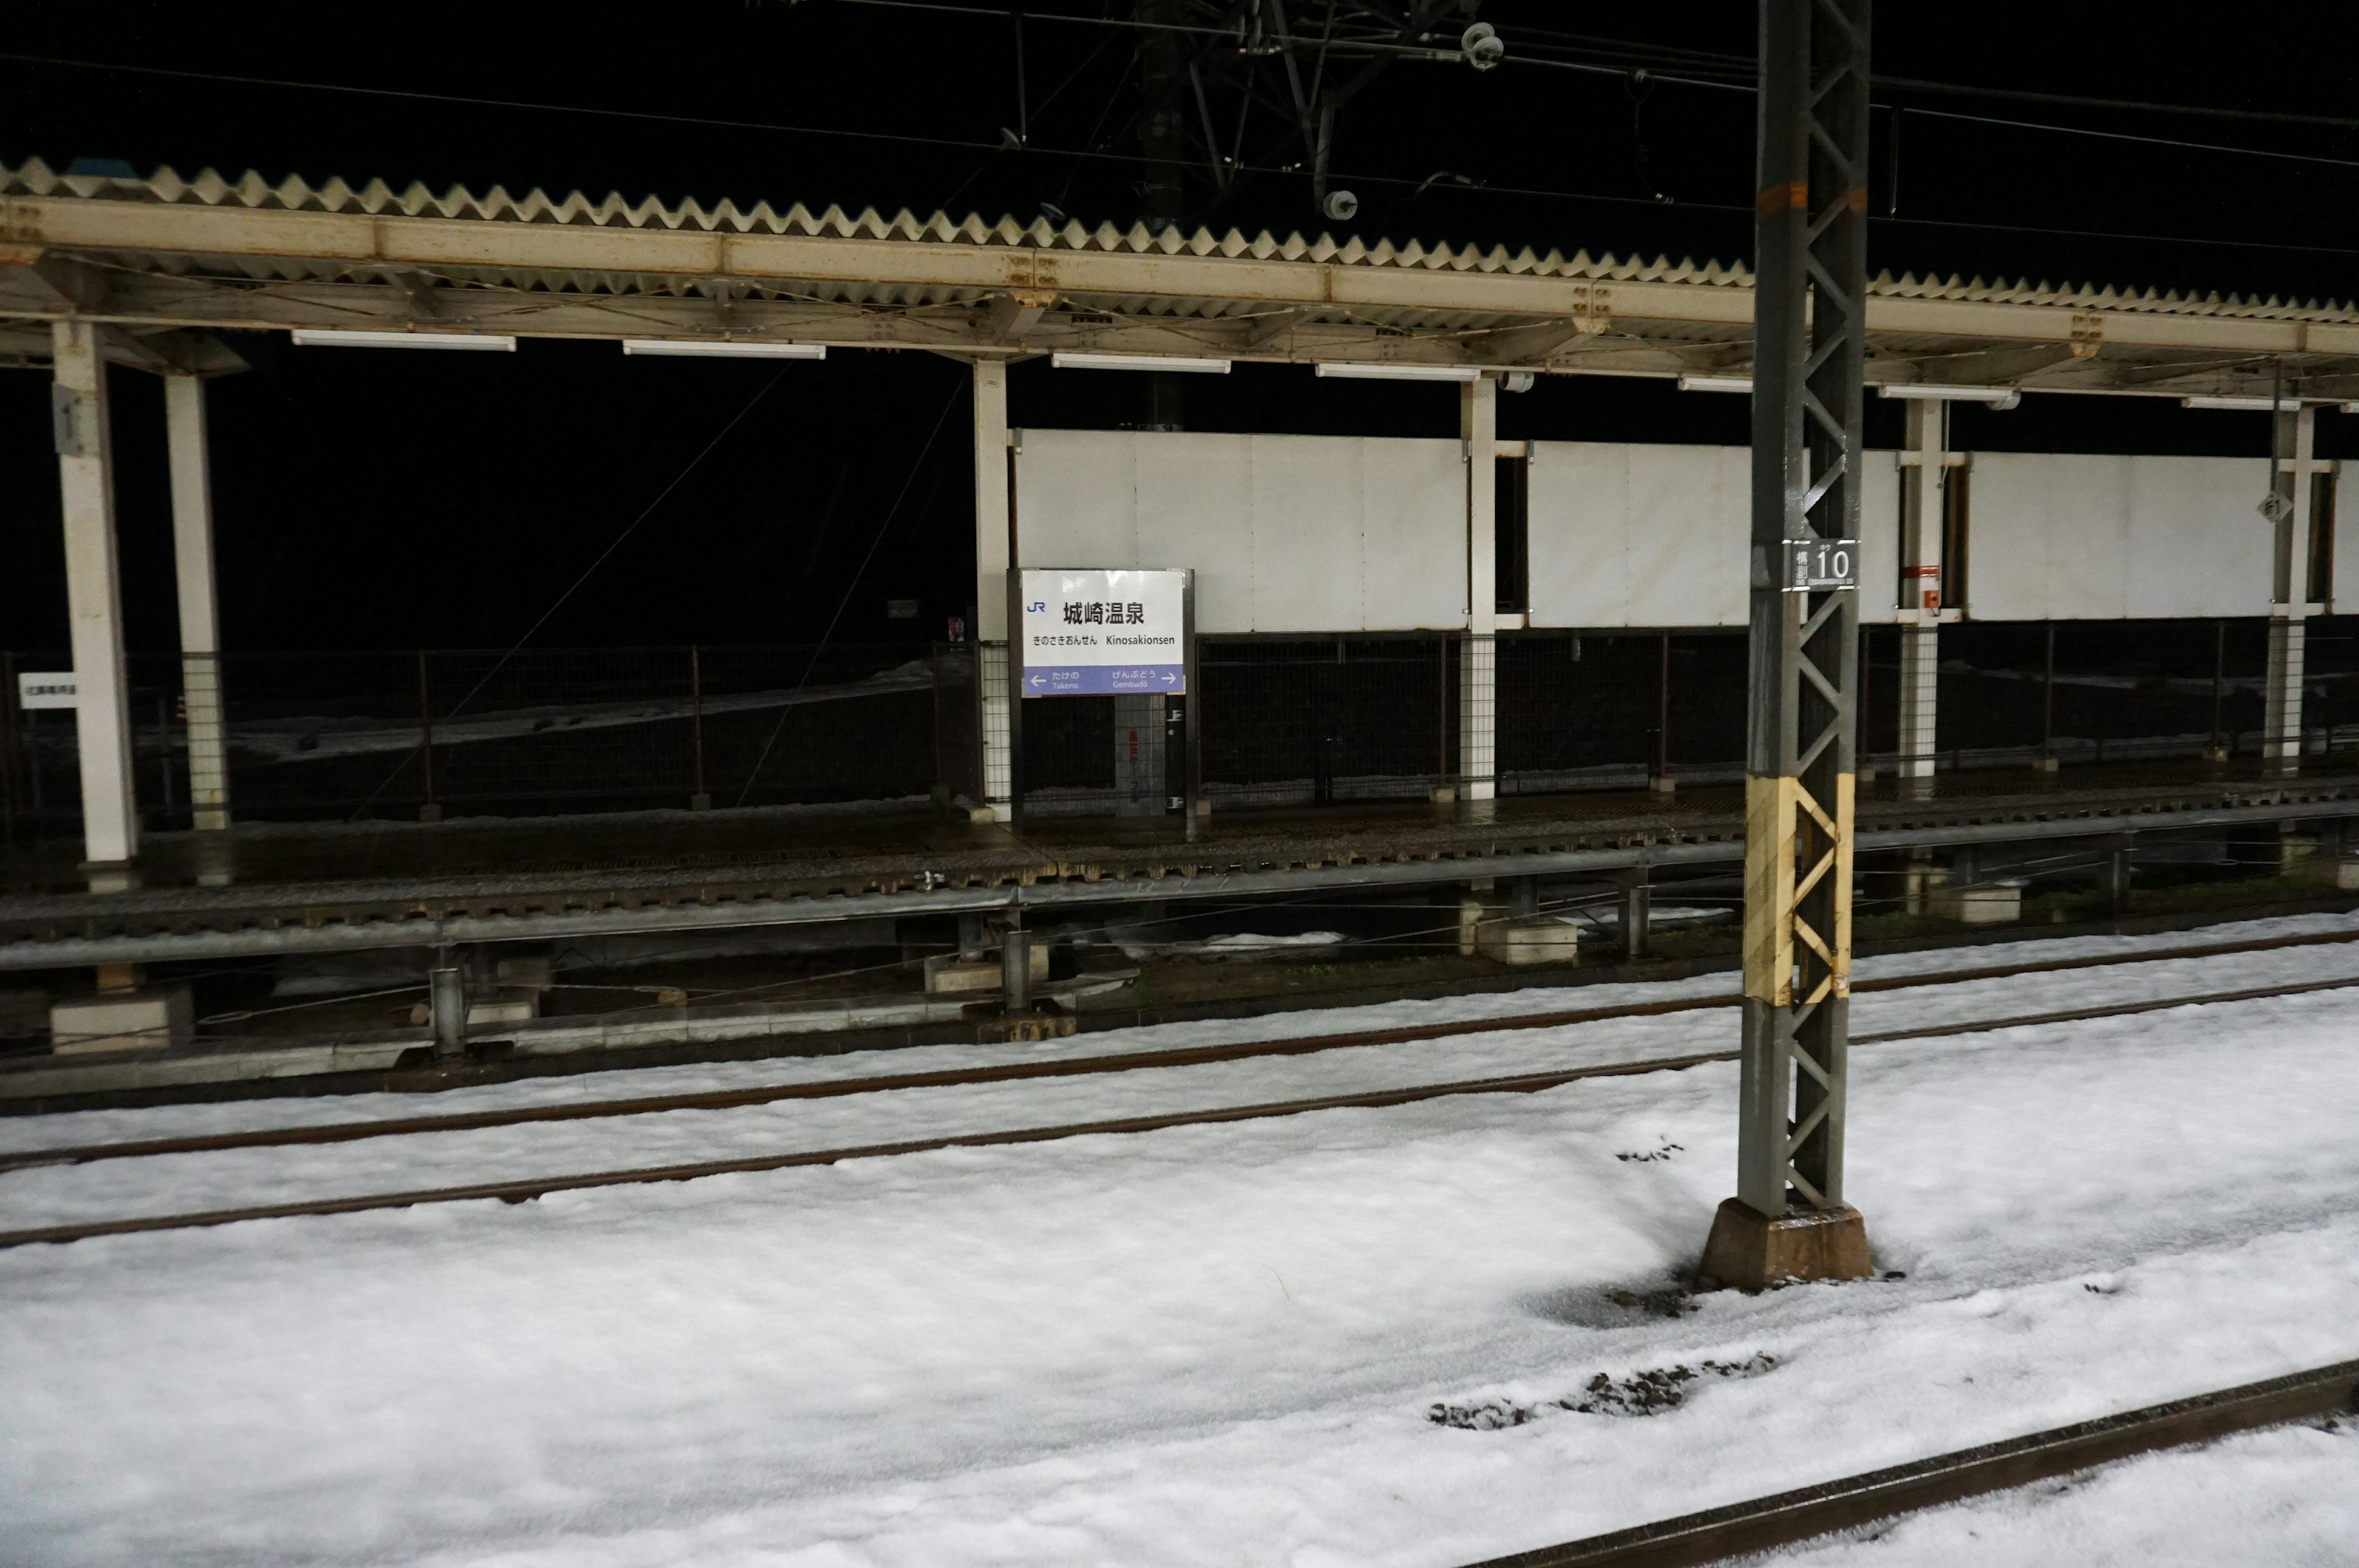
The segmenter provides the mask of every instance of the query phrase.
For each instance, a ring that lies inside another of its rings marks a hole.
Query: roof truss
[[[76,316],[117,325],[126,341],[168,330],[413,327],[553,338],[732,337],[1015,359],[1060,349],[1292,362],[1368,360],[1627,375],[1744,374],[1750,354],[1752,288],[1743,271],[1363,245],[1147,233],[861,218],[745,222],[745,215],[501,199],[503,217],[355,201],[288,202],[287,189],[216,185],[210,200],[161,175],[125,191],[80,192],[52,178],[46,193],[0,196],[0,351],[20,363],[46,358],[49,322]],[[1881,279],[1868,299],[1869,380],[2153,395],[2282,391],[2314,399],[2359,398],[2359,311]],[[24,190],[28,176],[0,170],[0,189]]]

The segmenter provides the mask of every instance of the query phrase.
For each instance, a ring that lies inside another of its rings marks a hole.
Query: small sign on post
[[[78,708],[78,689],[74,671],[23,672],[18,672],[18,704],[20,710],[74,709]]]
[[[1187,692],[1188,643],[1187,604],[1189,572],[1183,569],[1024,569],[1020,575],[1020,678],[1022,697],[1133,693],[1178,697]]]
[[[1788,539],[1785,542],[1786,558],[1781,585],[1786,592],[1812,592],[1857,589],[1857,539]]]

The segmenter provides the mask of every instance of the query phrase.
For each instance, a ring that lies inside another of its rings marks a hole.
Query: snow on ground
[[[748,1107],[450,1132],[329,1146],[234,1150],[0,1173],[0,1229],[632,1167],[648,1167],[1303,1099],[1422,1084],[1701,1054],[1734,1048],[1732,1012],[1712,1010],[1141,1072],[1134,1075],[940,1087]],[[2350,947],[2284,949],[2205,959],[2165,959],[2060,975],[1992,979],[1857,998],[1852,1018],[1855,1033],[2345,976],[2359,981],[2359,944]],[[254,1125],[234,1103],[27,1119],[26,1147],[59,1134],[45,1123],[109,1122],[127,1137]],[[991,1048],[962,1046],[777,1063],[762,1081],[840,1080],[940,1063],[993,1059]],[[462,1096],[368,1096],[295,1106],[387,1115],[415,1104],[429,1113],[473,1107],[496,1096],[486,1090]],[[514,1087],[546,1102],[550,1080]],[[1125,1034],[1169,1034],[1164,1029],[1109,1033],[1119,1054]],[[1070,1040],[1042,1055],[1074,1055]],[[599,1075],[591,1085],[643,1075]],[[580,1085],[567,1085],[563,1098],[582,1098]]]
[[[1766,1568],[2050,1568],[2060,1563],[2096,1568],[2205,1568],[2265,1563],[2273,1568],[2345,1568],[2359,1557],[2359,1422],[2343,1418],[2238,1435],[2201,1448],[2147,1455],[2105,1468],[1894,1520],[1865,1530],[1756,1560]]]
[[[592,1073],[428,1093],[305,1097],[0,1119],[0,1152],[136,1139],[342,1122],[964,1068],[1016,1060],[1044,1061],[1496,1018],[1561,1010],[1593,1010],[1679,998],[1735,997],[1734,976],[1716,973],[1679,981],[1556,987],[1089,1033],[1031,1045],[945,1045]],[[1911,1023],[2019,1014],[2143,996],[2233,989],[2359,973],[2359,940],[2349,947],[2318,946],[2210,960],[2170,961],[2081,975],[1973,982],[1908,999],[1868,993],[1854,1000],[1853,1029],[1861,1034]],[[2359,935],[2359,916],[2332,914],[2272,918],[2149,936],[2090,936],[1990,945],[1865,958],[1854,965],[1857,979],[1941,974],[2024,961],[2151,953],[2216,943],[2307,935]],[[1734,1033],[1716,1014],[1675,1015],[1666,1033],[1588,1024],[1569,1031],[1516,1032],[1512,1057],[1484,1054],[1493,1037],[1469,1035],[1409,1048],[1418,1059],[1468,1053],[1432,1075],[1438,1079],[1727,1048]],[[1534,1042],[1571,1047],[1545,1057],[1531,1055]],[[1423,1081],[1415,1072],[1385,1083]]]
[[[1863,1048],[1854,1059],[1850,1183],[1890,1281],[1701,1298],[1667,1315],[1661,1290],[1695,1255],[1734,1167],[1734,1065],[1589,1081],[1552,1091],[874,1161],[669,1185],[77,1243],[0,1252],[0,1562],[578,1564],[1460,1563],[2359,1355],[2359,990]],[[331,1173],[150,1162],[0,1176],[0,1222],[105,1196],[159,1209],[294,1173],[413,1185],[490,1162],[474,1134],[394,1141]],[[2051,1008],[2357,971],[2333,948],[2152,965],[1859,999],[1854,1028]],[[992,1126],[1119,1113],[1147,1091],[1121,1075],[951,1107]],[[756,1136],[718,1120],[706,1137],[586,1123],[525,1149],[657,1162],[679,1136],[716,1155]],[[882,1095],[799,1108],[789,1122],[751,1122],[764,1146],[864,1141],[832,1115],[914,1127],[919,1101]],[[1619,1415],[1592,1383],[1710,1362],[1672,1409]],[[1670,1033],[1596,1049],[1726,1044],[1733,1022],[1711,1012],[1640,1022]],[[1310,1077],[1201,1079],[1212,1104],[1303,1091]],[[1492,1033],[1440,1059],[1451,1077],[1503,1051],[1531,1070],[1528,1038]],[[2255,1507],[2289,1546],[2241,1560],[2296,1560],[2321,1513]],[[1280,1021],[1311,1033],[1432,1014],[1408,1008]],[[1411,1047],[1350,1070],[1413,1082]],[[124,1113],[116,1136],[181,1130],[162,1112]],[[2350,1463],[2331,1446],[2305,1471],[2328,1483]],[[2107,1541],[2104,1508],[2069,1527]],[[1898,1528],[1954,1530],[1960,1509]]]

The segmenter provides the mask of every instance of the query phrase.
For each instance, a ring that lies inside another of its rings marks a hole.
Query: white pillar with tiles
[[[1459,705],[1459,773],[1463,799],[1481,801],[1493,800],[1496,792],[1495,633],[1496,629],[1496,445],[1497,379],[1486,376],[1461,384],[1461,421],[1467,474],[1466,492],[1467,604],[1466,631],[1461,652]]]
[[[975,481],[976,627],[984,802],[997,821],[1011,821],[1013,799],[1007,595],[1007,576],[1012,557],[1008,469],[1007,367],[1004,362],[976,361],[973,367],[973,454]]]
[[[86,862],[94,892],[130,886],[139,846],[112,482],[110,419],[101,327],[71,319],[53,323],[53,408],[61,490],[71,645],[77,687],[77,735]]]
[[[1940,399],[1913,398],[1907,403],[1906,449],[1898,455],[1903,482],[1900,530],[1902,592],[1897,608],[1899,636],[1897,775],[1906,780],[1930,780],[1936,768],[1940,628],[1946,600],[1942,572],[1944,503],[1948,469],[1963,463],[1962,455],[1947,451],[1948,405]]]

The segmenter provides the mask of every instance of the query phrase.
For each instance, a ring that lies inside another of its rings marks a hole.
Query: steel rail
[[[1738,1000],[1732,993],[1712,996],[1234,1044],[793,1084],[339,1123],[33,1149],[0,1153],[0,1173],[48,1166],[251,1148],[322,1145],[389,1137],[473,1130],[527,1124],[659,1114],[680,1110],[740,1108],[791,1100],[831,1098],[861,1094],[1049,1079],[1321,1053],[1329,1050],[1413,1043],[1482,1033],[1517,1032],[1730,1007]],[[1854,994],[1921,989],[2036,974],[2359,942],[2359,933],[2331,933],[2198,945],[2140,953],[2102,955],[1854,981]],[[1956,1032],[1942,1026],[1907,1032],[1912,1036]],[[2064,1022],[2079,1014],[2057,1014],[2041,1020]]]
[[[1486,1560],[1471,1568],[1683,1568],[1760,1552],[1904,1514],[2074,1473],[2123,1459],[2308,1418],[2359,1411],[2359,1360],[2350,1360],[2139,1409],[1606,1534]]]
[[[1737,1059],[1738,1051],[1723,1051],[1275,1102],[686,1163],[607,1171],[0,1231],[0,1249],[136,1233],[209,1228],[255,1220],[359,1213],[489,1199],[518,1204],[560,1192],[679,1182],[940,1151],[1056,1141],[1088,1136],[1136,1134],[1183,1127],[1282,1118],[1331,1109],[1379,1108],[1472,1095],[1538,1092],[1587,1079],[1672,1071]],[[1969,1033],[2359,988],[2359,976],[2280,986],[2148,1000],[2105,1008],[2077,1009],[1854,1036],[1854,1045]]]

